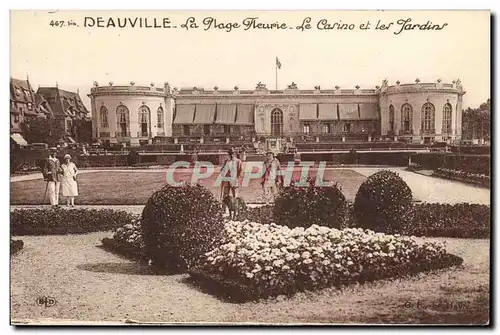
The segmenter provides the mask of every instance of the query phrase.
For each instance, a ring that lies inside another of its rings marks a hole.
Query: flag
[[[281,69],[282,64],[281,63],[277,57],[276,58],[276,65],[278,69]]]

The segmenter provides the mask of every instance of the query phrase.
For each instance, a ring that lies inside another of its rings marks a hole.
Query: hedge
[[[434,170],[440,168],[444,168],[454,170],[459,170],[470,173],[490,175],[490,171],[491,159],[490,155],[461,155],[453,153],[420,153],[411,155],[411,161],[418,164],[427,169]]]
[[[483,154],[489,155],[491,152],[491,147],[489,146],[451,146],[450,148],[452,153],[457,153],[459,152],[463,154]]]
[[[490,176],[482,174],[475,174],[458,170],[454,170],[441,168],[439,168],[434,171],[433,176],[453,180],[455,180],[482,186],[485,187],[490,187],[491,180]]]
[[[127,212],[108,209],[74,209],[51,208],[47,209],[20,209],[12,211],[10,219],[11,229],[11,235],[15,236],[32,235],[54,235],[77,234],[88,233],[102,231],[109,231],[134,221],[137,216]]]
[[[419,236],[434,237],[478,238],[489,238],[491,222],[490,217],[490,206],[486,205],[462,203],[458,204],[420,203],[414,205],[414,217],[410,224],[400,227],[396,233]],[[239,213],[236,220],[241,221],[248,220],[268,224],[275,222],[273,215],[273,206],[264,206],[259,208],[248,208],[246,212]],[[349,227],[359,227],[354,216],[353,206],[351,202],[348,207],[346,220]]]
[[[415,204],[414,219],[412,223],[406,227],[403,227],[402,232],[408,235],[422,236],[468,238],[490,238],[491,218],[490,220],[491,211],[490,206],[486,205],[462,203],[455,204],[422,203],[420,204]]]

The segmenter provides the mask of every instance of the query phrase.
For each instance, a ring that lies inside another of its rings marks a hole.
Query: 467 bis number
[[[70,20],[67,21],[63,20],[51,20],[49,24],[52,27],[56,27],[73,26],[77,26],[77,25],[74,21]]]

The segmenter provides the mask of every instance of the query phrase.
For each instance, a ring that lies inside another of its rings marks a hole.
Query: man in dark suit
[[[61,176],[63,172],[61,167],[60,162],[56,157],[57,152],[57,148],[50,148],[49,158],[46,161],[44,169],[44,179],[46,180],[49,193],[50,204],[53,206],[59,206],[59,196],[60,184]]]

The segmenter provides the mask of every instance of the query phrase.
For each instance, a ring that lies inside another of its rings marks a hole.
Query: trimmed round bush
[[[356,195],[354,205],[354,212],[355,218],[360,226],[367,229],[389,233],[398,232],[400,228],[405,226],[412,222],[414,213],[413,211],[412,196],[411,190],[403,179],[396,173],[386,170],[382,170],[372,175],[365,180],[360,187]]]
[[[308,187],[298,186],[295,184],[282,188],[276,198],[274,208],[274,219],[277,224],[292,228],[299,227],[309,227],[315,224],[321,226],[340,229],[344,227],[346,208],[346,200],[338,183],[331,186],[315,186],[315,180],[310,180]]]
[[[182,271],[194,265],[202,258],[203,254],[213,249],[221,239],[224,229],[221,206],[210,191],[201,185],[186,185],[179,187],[168,185],[157,191],[149,198],[142,213],[141,225],[142,233],[146,254],[157,268],[166,268],[170,270]]]

